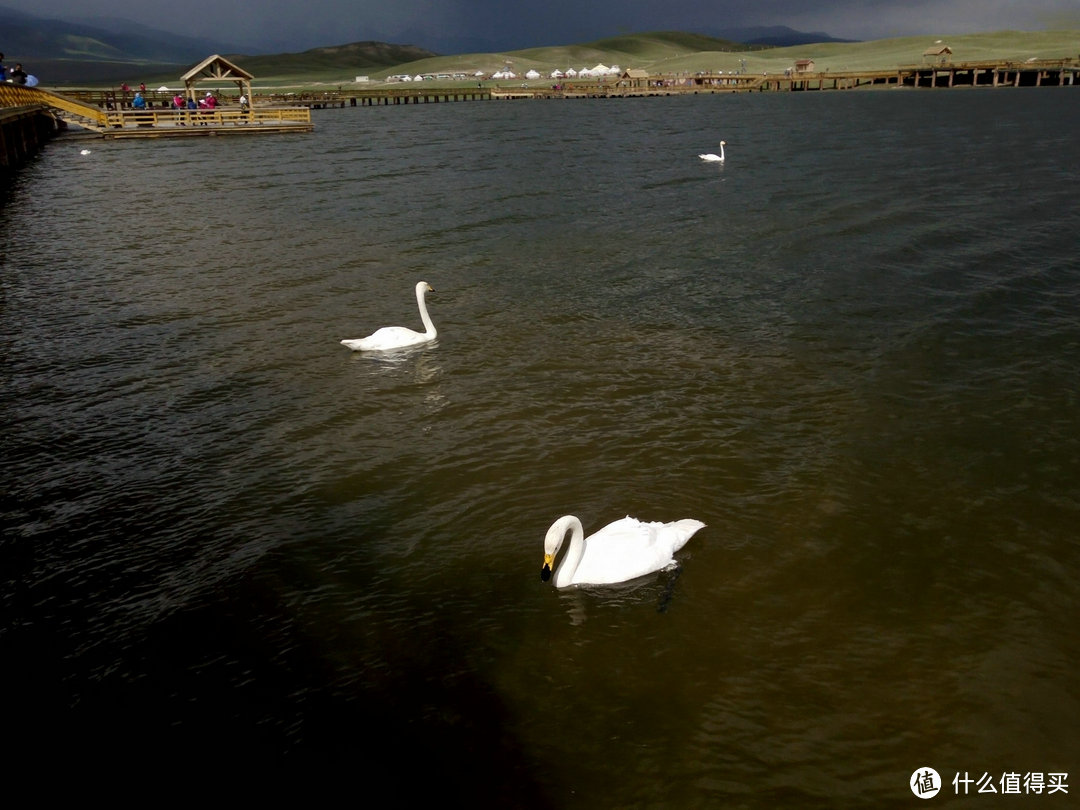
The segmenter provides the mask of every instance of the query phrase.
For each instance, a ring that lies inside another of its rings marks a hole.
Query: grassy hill
[[[922,52],[940,39],[952,48],[954,61],[1000,59],[1080,57],[1080,30],[1047,32],[1024,32],[1006,31],[982,34],[922,36],[849,43],[833,42],[777,48],[747,45],[695,35],[661,32],[614,38],[581,45],[540,48],[496,54],[474,54],[428,58],[371,75],[376,79],[391,73],[447,73],[497,70],[508,64],[520,75],[533,68],[545,76],[555,69],[591,67],[599,62],[624,68],[641,68],[653,73],[711,71],[784,72],[796,59],[811,58],[821,70],[869,70],[922,63]]]
[[[369,41],[336,46],[320,47],[299,53],[258,56],[223,55],[257,77],[264,76],[286,77],[292,75],[303,76],[312,74],[331,73],[336,76],[346,75],[350,81],[356,75],[375,70],[387,70],[403,63],[411,63],[437,56],[433,52],[411,45],[399,45]]]
[[[369,42],[313,49],[302,53],[261,56],[225,55],[256,77],[256,87],[313,87],[351,84],[357,75],[368,75],[375,82],[393,74],[492,73],[509,65],[520,77],[533,68],[546,78],[555,69],[590,67],[598,63],[661,73],[711,71],[782,72],[801,58],[813,58],[818,69],[831,71],[883,69],[922,63],[922,52],[939,39],[952,48],[954,61],[1080,57],[1080,30],[1033,32],[1006,31],[952,36],[942,34],[861,42],[832,42],[783,47],[744,44],[695,34],[675,32],[656,32],[616,37],[583,44],[526,49],[517,51],[439,56],[420,48]],[[113,73],[99,77],[79,72],[78,86],[146,82],[148,86],[174,83],[191,65],[112,64]],[[64,83],[61,70],[52,71],[35,64],[33,71],[49,86]]]
[[[371,73],[373,79],[396,73],[422,74],[427,73],[472,73],[479,70],[490,74],[509,65],[520,76],[532,68],[546,75],[556,69],[591,67],[598,64],[641,67],[665,58],[690,57],[698,53],[713,51],[747,52],[762,49],[766,46],[751,46],[701,35],[676,32],[656,32],[615,37],[577,45],[543,47],[506,52],[463,54],[451,56],[433,56]]]

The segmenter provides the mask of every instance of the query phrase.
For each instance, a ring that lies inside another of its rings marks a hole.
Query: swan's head
[[[580,527],[580,522],[573,516],[567,515],[554,522],[547,532],[544,542],[544,558],[541,573],[541,581],[546,582],[551,578],[555,567],[555,558],[564,541],[567,532],[576,522]]]
[[[563,540],[563,535],[553,535],[554,525],[545,538],[544,549],[544,557],[540,576],[542,582],[546,582],[551,579],[555,566],[555,558],[559,548]]]
[[[726,141],[722,140],[720,143],[721,147],[722,146],[726,145]]]
[[[419,296],[427,292],[434,292],[434,290],[428,282],[424,281],[419,281],[416,286],[416,291]]]

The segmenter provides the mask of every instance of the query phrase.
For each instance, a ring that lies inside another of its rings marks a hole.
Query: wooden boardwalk
[[[0,107],[0,176],[20,165],[54,135],[56,130],[56,121],[44,114],[38,105]]]
[[[313,129],[310,111],[307,107],[257,105],[243,110],[237,105],[224,105],[211,110],[175,110],[164,107],[150,107],[144,110],[126,108],[110,109],[70,96],[54,93],[38,88],[30,88],[0,83],[0,108],[26,107],[47,110],[58,119],[110,139],[178,137],[308,132]]]
[[[869,71],[846,71],[836,70],[758,74],[723,72],[680,73],[565,80],[519,85],[480,85],[470,82],[433,85],[426,82],[344,86],[332,91],[255,92],[256,110],[318,109],[495,100],[611,98],[754,92],[788,92],[882,88],[941,89],[972,87],[1043,87],[1080,85],[1080,58],[1052,59],[1035,59],[1022,62],[993,61],[916,65]],[[74,91],[66,95],[85,104],[102,108],[111,103],[125,113],[123,130],[137,120],[130,117],[130,97],[119,97],[115,91]],[[144,95],[155,114],[153,130],[169,129],[168,105],[172,92],[147,91]],[[212,119],[219,131],[235,125],[235,117],[227,104],[220,119]],[[279,126],[292,119],[287,111],[276,118]]]
[[[1080,59],[1033,59],[1022,62],[979,61],[975,62],[943,63],[933,65],[903,66],[890,70],[835,72],[826,71],[798,73],[762,77],[762,90],[795,91],[855,88],[873,86],[937,89],[984,87],[994,88],[1013,87],[1047,87],[1080,85]]]

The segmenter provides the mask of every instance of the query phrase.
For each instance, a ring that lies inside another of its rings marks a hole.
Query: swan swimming
[[[668,523],[654,522],[645,523],[629,516],[613,522],[586,538],[580,520],[571,514],[554,521],[544,539],[544,559],[540,580],[548,582],[554,572],[554,585],[558,588],[574,585],[597,585],[624,582],[662,569],[675,563],[673,556],[705,523],[691,518]],[[556,555],[562,546],[568,531],[572,531],[569,549],[559,565],[555,566]]]
[[[718,155],[712,153],[700,154],[698,156],[701,160],[712,162],[724,162],[725,159],[724,154],[724,147],[727,142],[722,140],[720,143],[720,154]]]
[[[87,155],[91,154],[91,150],[89,149],[81,149],[80,154],[84,156]]]
[[[403,327],[397,326],[381,328],[365,338],[340,340],[341,344],[354,351],[382,351],[406,347],[435,340],[437,332],[426,307],[425,296],[426,292],[434,292],[433,288],[425,281],[419,281],[415,287],[415,291],[421,318],[426,330],[422,333]]]

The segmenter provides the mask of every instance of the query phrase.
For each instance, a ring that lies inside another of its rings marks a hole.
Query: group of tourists
[[[172,99],[172,107],[177,112],[176,120],[179,125],[183,126],[191,121],[191,113],[201,111],[205,112],[214,110],[218,103],[216,98],[211,92],[207,92],[204,97],[197,102],[193,95],[186,99],[179,91]],[[206,121],[195,121],[205,126]]]
[[[21,63],[16,63],[14,68],[9,69],[3,64],[4,54],[0,52],[0,82],[8,82],[19,85],[27,85],[28,74],[24,71]]]

